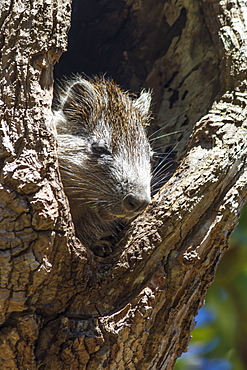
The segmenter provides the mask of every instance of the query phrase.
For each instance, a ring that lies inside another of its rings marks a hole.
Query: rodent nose
[[[138,196],[133,194],[129,194],[125,196],[123,200],[123,207],[129,212],[140,212],[146,208],[147,206],[151,201],[150,197],[148,196],[142,197],[144,196]]]

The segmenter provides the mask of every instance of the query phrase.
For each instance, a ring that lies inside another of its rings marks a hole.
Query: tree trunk
[[[196,313],[203,303],[206,291],[213,279],[219,261],[228,244],[229,238],[237,223],[241,208],[246,198],[247,169],[245,165],[247,153],[246,103],[247,25],[244,18],[247,8],[244,1],[195,0],[191,1],[116,1],[113,9],[102,1],[101,6],[106,6],[106,19],[119,20],[120,29],[107,41],[116,47],[118,33],[127,40],[122,49],[118,46],[110,62],[117,61],[118,68],[112,72],[114,77],[121,76],[127,87],[137,90],[141,86],[150,86],[154,92],[154,108],[157,128],[165,120],[169,122],[169,129],[180,132],[181,145],[175,150],[180,165],[165,186],[154,196],[152,205],[123,232],[123,236],[112,254],[105,258],[96,257],[75,238],[67,201],[64,195],[57,166],[55,133],[52,123],[51,107],[53,88],[52,67],[66,47],[66,36],[70,21],[70,2],[41,0],[13,2],[6,0],[1,9],[1,140],[0,144],[1,166],[1,238],[0,247],[1,289],[0,299],[1,305],[0,359],[1,369],[172,369],[176,360],[187,348]],[[163,146],[168,144],[171,137],[164,137]]]

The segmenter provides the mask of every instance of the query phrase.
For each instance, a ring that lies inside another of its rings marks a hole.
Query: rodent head
[[[88,216],[92,219],[97,218],[107,221],[119,218],[132,218],[143,210],[150,202],[151,164],[150,166],[151,151],[144,127],[148,124],[151,98],[150,93],[143,91],[138,99],[132,99],[130,95],[124,92],[111,81],[101,78],[88,81],[78,76],[65,87],[61,97],[59,110],[55,114],[58,134],[59,160],[62,177],[66,193],[70,201],[72,215],[74,220],[78,220]]]

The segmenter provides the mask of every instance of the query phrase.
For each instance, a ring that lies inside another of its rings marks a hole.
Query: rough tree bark
[[[180,165],[167,184],[156,194],[150,207],[127,228],[113,254],[104,259],[94,256],[79,243],[74,236],[67,202],[61,185],[56,158],[56,146],[51,113],[53,67],[66,47],[66,36],[70,21],[70,0],[25,0],[16,1],[6,0],[1,7],[1,134],[0,150],[1,162],[0,274],[1,294],[0,368],[8,369],[172,369],[177,358],[186,350],[195,316],[204,299],[222,254],[228,246],[229,237],[236,224],[247,193],[246,184],[247,129],[246,118],[247,23],[246,18],[247,6],[240,0],[147,1],[125,0],[117,11],[128,20],[132,34],[132,47],[121,54],[124,58],[118,63],[126,84],[135,89],[145,85],[153,88],[158,127],[166,117],[178,117],[170,125],[172,130],[181,129],[184,143],[178,153]],[[149,33],[145,39],[145,23],[148,18]]]

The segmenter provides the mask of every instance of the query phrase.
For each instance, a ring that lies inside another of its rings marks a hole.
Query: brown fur
[[[106,246],[105,237],[115,233],[121,220],[131,219],[141,212],[150,201],[150,160],[151,150],[146,136],[145,129],[149,119],[150,94],[144,91],[138,99],[133,99],[128,93],[124,92],[113,82],[102,78],[88,81],[78,76],[77,78],[68,82],[60,96],[60,101],[58,109],[55,113],[55,119],[58,133],[59,155],[59,163],[64,187],[70,203],[71,211],[77,234],[83,244],[90,247],[100,244],[100,239]],[[98,254],[104,255],[105,251]]]

